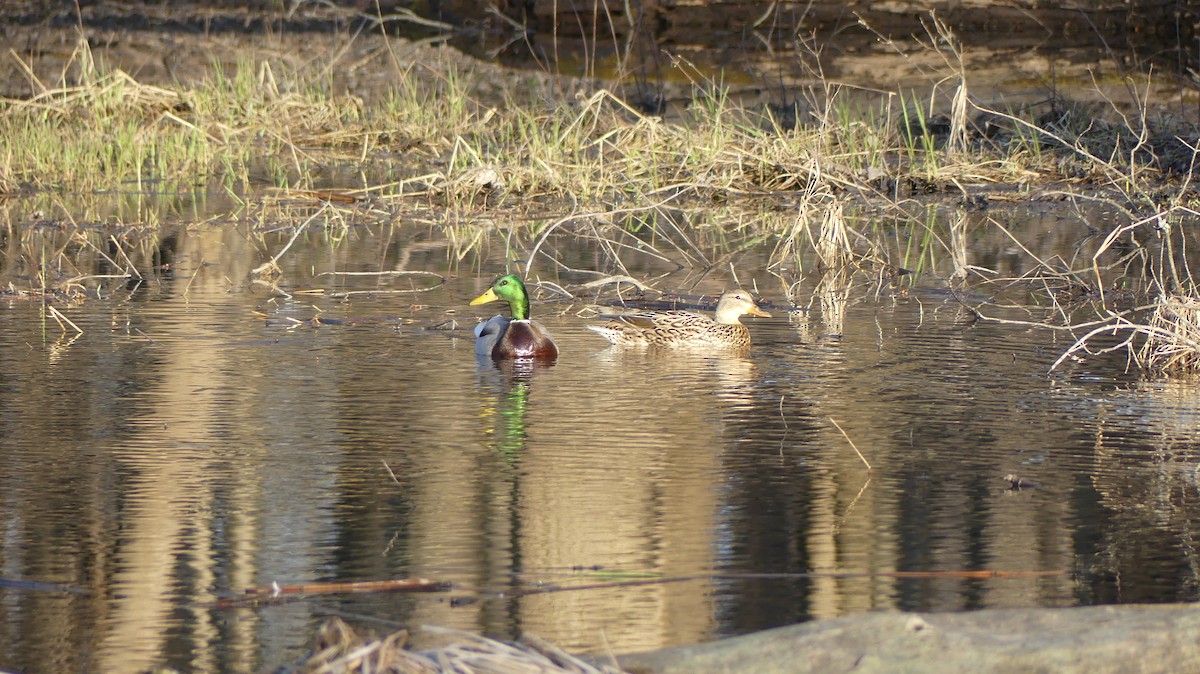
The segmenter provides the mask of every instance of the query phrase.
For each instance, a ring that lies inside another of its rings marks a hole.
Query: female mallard
[[[770,318],[769,313],[758,307],[750,294],[742,290],[732,290],[724,293],[719,300],[715,312],[715,320],[706,316],[685,311],[644,312],[618,316],[601,326],[587,326],[617,346],[641,346],[697,348],[744,349],[750,347],[751,339],[748,329],[738,320],[743,314]]]
[[[558,349],[545,327],[529,318],[529,299],[525,286],[519,277],[510,274],[497,278],[486,292],[470,302],[471,306],[502,300],[510,304],[511,320],[500,314],[476,326],[475,331],[477,356],[489,356],[495,359],[516,359],[555,358],[558,354]]]

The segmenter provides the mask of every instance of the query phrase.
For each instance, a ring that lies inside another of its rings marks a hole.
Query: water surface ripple
[[[748,357],[616,351],[584,328],[588,319],[542,312],[563,353],[556,364],[517,369],[476,362],[467,326],[486,313],[465,308],[489,278],[464,273],[414,306],[392,295],[353,300],[271,298],[221,284],[175,280],[132,302],[90,301],[69,310],[84,334],[71,341],[28,300],[0,304],[2,577],[63,584],[83,594],[0,586],[0,668],[17,670],[140,671],[159,664],[196,671],[254,671],[291,662],[305,651],[315,627],[331,613],[386,627],[435,623],[509,637],[528,631],[578,652],[626,652],[696,642],[797,621],[874,610],[937,610],[1196,600],[1198,395],[1190,384],[1139,384],[1106,360],[1048,373],[1062,346],[1013,326],[971,322],[956,304],[934,295],[875,299],[750,321],[756,344]],[[233,609],[218,603],[255,585],[425,577],[455,584],[449,595],[350,594]],[[314,304],[337,323],[289,328],[254,313],[305,315]],[[550,593],[546,589],[653,577],[689,579]],[[1050,572],[1039,576],[963,577],[963,571]],[[1008,474],[1038,484],[1034,489],[1011,490]],[[942,577],[899,577],[895,572],[947,572]],[[448,316],[459,329],[428,329]]]

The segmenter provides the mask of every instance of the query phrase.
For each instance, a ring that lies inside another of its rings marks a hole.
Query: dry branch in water
[[[1111,312],[1108,321],[1098,321],[1099,325],[1077,339],[1051,366],[1051,371],[1079,352],[1095,355],[1125,350],[1130,361],[1146,374],[1179,375],[1200,372],[1200,300],[1182,296],[1167,296],[1148,306],[1140,307],[1120,313]],[[1104,336],[1123,335],[1115,344],[1093,348],[1093,342]],[[1148,311],[1149,319],[1144,323],[1131,320],[1130,315],[1142,315]]]
[[[434,592],[446,590],[449,586],[444,582],[419,578],[391,580],[302,584],[296,585],[283,585],[259,586],[246,589],[245,595],[268,595],[275,596],[285,594],[335,594],[355,592],[392,592],[396,591],[415,592]]]
[[[1137,353],[1137,360],[1143,369],[1162,373],[1181,374],[1200,371],[1200,299],[1180,296],[1167,296],[1153,310],[1144,331],[1145,339]]]

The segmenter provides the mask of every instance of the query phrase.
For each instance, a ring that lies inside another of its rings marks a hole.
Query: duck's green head
[[[527,291],[521,279],[515,275],[510,274],[496,278],[490,289],[469,303],[473,306],[499,300],[503,300],[509,304],[510,309],[513,320],[525,320],[529,318],[529,300]]]

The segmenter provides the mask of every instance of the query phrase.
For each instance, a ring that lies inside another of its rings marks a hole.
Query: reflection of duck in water
[[[510,274],[496,278],[490,289],[470,302],[471,306],[502,300],[509,304],[511,319],[499,314],[475,327],[477,356],[489,356],[495,359],[510,359],[555,358],[558,354],[558,349],[545,327],[529,318],[529,299],[525,286],[519,277]]]
[[[750,331],[739,320],[742,315],[770,317],[769,313],[758,307],[750,293],[743,290],[731,290],[722,294],[715,311],[715,319],[695,313],[683,311],[642,312],[614,317],[603,326],[587,326],[618,346],[646,346],[680,348],[745,349],[751,345]]]

